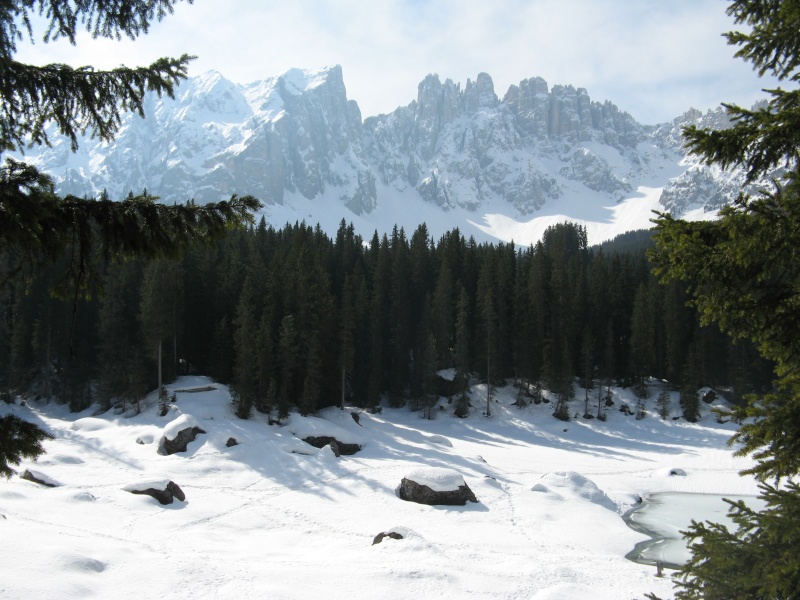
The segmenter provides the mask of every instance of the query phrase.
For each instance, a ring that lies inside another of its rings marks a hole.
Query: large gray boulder
[[[164,455],[169,455],[180,452],[185,452],[189,443],[195,440],[197,435],[206,433],[197,423],[193,418],[188,415],[182,415],[169,423],[165,428],[159,443],[158,453]]]
[[[197,425],[189,428],[184,429],[179,432],[174,440],[170,440],[166,438],[162,438],[159,450],[159,454],[169,455],[180,452],[185,452],[189,443],[195,440],[197,435],[207,433]]]
[[[468,501],[478,503],[477,499],[460,474],[449,469],[433,468],[426,468],[412,472],[402,479],[397,491],[397,496],[403,500],[429,505],[458,505],[463,506]]]

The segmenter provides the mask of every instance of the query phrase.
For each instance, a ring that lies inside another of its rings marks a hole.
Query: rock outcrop
[[[352,455],[360,451],[362,447],[358,444],[341,442],[331,436],[311,436],[303,438],[303,441],[317,448],[321,448],[330,445],[332,450],[337,457],[344,455]]]
[[[162,505],[168,505],[173,503],[174,499],[181,501],[185,501],[186,496],[178,485],[172,481],[154,481],[146,483],[134,484],[126,487],[125,490],[133,494],[148,495],[154,498]]]
[[[404,539],[403,535],[399,533],[394,531],[388,532],[382,532],[375,536],[371,545],[375,545],[381,543],[383,539],[388,538],[398,540]]]
[[[190,415],[181,415],[166,426],[163,434],[159,442],[158,453],[164,455],[169,455],[186,451],[189,443],[193,442],[199,434],[204,434],[206,433]]]

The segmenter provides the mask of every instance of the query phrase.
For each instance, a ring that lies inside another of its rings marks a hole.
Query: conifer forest
[[[306,415],[326,406],[349,405],[376,410],[383,398],[391,405],[422,409],[447,395],[457,416],[482,407],[470,407],[463,391],[471,380],[489,381],[492,386],[517,383],[520,403],[543,401],[542,389],[555,394],[554,414],[563,419],[603,415],[602,386],[625,385],[646,393],[645,381],[661,380],[663,389],[714,387],[734,399],[770,383],[773,365],[761,358],[750,341],[734,343],[715,326],[702,326],[681,282],[659,285],[648,260],[649,232],[630,233],[602,246],[588,247],[584,228],[570,224],[552,226],[536,246],[521,248],[512,243],[478,244],[454,229],[435,242],[422,224],[409,238],[403,229],[365,241],[343,220],[334,239],[303,222],[275,229],[262,220],[256,227],[233,230],[214,246],[193,248],[180,260],[109,262],[85,294],[69,288],[70,256],[6,285],[0,298],[0,386],[7,392],[26,392],[67,403],[77,412],[96,402],[102,407],[135,406],[144,394],[184,373],[203,373],[231,386],[238,416],[246,418],[255,410],[282,418],[295,408]],[[575,386],[590,390],[576,397]],[[449,379],[436,375],[449,368]]]

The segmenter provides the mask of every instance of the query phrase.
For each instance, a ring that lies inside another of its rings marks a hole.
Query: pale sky
[[[195,0],[194,5],[178,4],[175,14],[152,26],[149,34],[134,41],[93,40],[85,34],[74,48],[65,43],[20,44],[17,60],[38,64],[61,62],[75,66],[92,65],[99,68],[146,65],[161,56],[198,55],[190,70],[191,76],[215,69],[234,82],[246,83],[281,74],[291,68],[314,69],[340,63],[349,99],[356,100],[364,118],[391,111],[416,99],[418,83],[430,72],[463,85],[483,71],[493,78],[496,94],[502,98],[510,85],[538,75],[551,84],[567,84],[586,88],[593,101],[609,100],[646,125],[669,120],[691,107],[707,110],[727,101],[748,106],[763,95],[761,88],[777,86],[773,81],[759,79],[748,63],[732,57],[735,51],[720,35],[734,26],[724,12],[729,3],[723,0],[290,0]]]

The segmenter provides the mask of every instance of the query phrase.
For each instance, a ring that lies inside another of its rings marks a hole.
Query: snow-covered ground
[[[442,410],[431,422],[405,409],[386,409],[379,415],[361,414],[357,425],[349,410],[327,409],[311,420],[293,414],[287,427],[269,426],[261,414],[246,422],[233,416],[227,389],[202,378],[182,378],[169,391],[216,386],[211,391],[181,392],[167,416],[159,417],[155,400],[138,416],[68,412],[58,405],[0,406],[0,414],[13,413],[42,425],[55,436],[37,463],[22,463],[62,485],[47,488],[16,477],[0,481],[0,597],[12,599],[55,598],[268,598],[273,599],[492,598],[625,600],[653,592],[664,598],[673,597],[670,579],[655,577],[655,568],[629,561],[624,556],[646,536],[629,529],[620,517],[644,494],[671,491],[748,495],[758,493],[754,480],[736,475],[751,462],[733,457],[726,443],[734,426],[717,424],[705,405],[700,423],[657,419],[653,410],[641,421],[616,411],[622,401],[634,404],[627,390],[618,390],[607,421],[575,419],[565,423],[551,417],[552,404],[515,408],[513,387],[501,388],[490,418],[482,417],[481,386],[474,388],[472,417],[461,420]],[[394,492],[404,476],[439,468],[458,472],[480,501],[461,507],[432,507],[401,501]],[[165,456],[156,452],[160,438],[183,416],[205,430],[183,453]],[[317,451],[291,434],[340,435],[364,446],[358,454],[336,458],[328,447]],[[172,480],[184,491],[187,500],[161,506],[154,498],[125,491]],[[377,533],[397,531],[405,536],[371,545]],[[583,392],[579,389],[573,412],[583,412]],[[225,446],[232,436],[239,445]],[[686,476],[670,476],[680,468]]]

